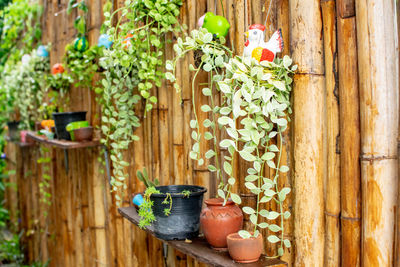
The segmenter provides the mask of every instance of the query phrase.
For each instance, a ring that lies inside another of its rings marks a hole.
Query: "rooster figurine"
[[[274,59],[277,53],[282,52],[284,44],[283,41],[282,34],[280,29],[275,32],[267,43],[264,41],[265,37],[264,36],[265,26],[260,24],[254,24],[249,27],[249,31],[245,33],[247,40],[245,44],[244,53],[244,57],[251,57],[255,58],[258,62],[265,61],[272,62]]]

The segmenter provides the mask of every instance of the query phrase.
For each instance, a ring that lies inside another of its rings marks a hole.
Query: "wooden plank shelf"
[[[37,142],[46,144],[60,148],[65,149],[71,149],[84,148],[91,147],[100,146],[100,141],[98,140],[79,142],[70,141],[64,140],[59,140],[53,139],[55,140],[49,140],[46,136],[37,134],[34,132],[30,131],[27,133],[27,137],[29,137],[33,139]]]
[[[286,267],[288,264],[278,259],[268,259],[262,256],[261,256],[259,261],[254,263],[243,264],[237,263],[232,260],[227,252],[220,252],[212,249],[203,237],[194,238],[191,243],[183,241],[170,241],[160,240],[165,243],[166,243],[179,251],[192,257],[201,262],[217,267],[237,267],[241,266],[250,267],[263,267],[267,266],[282,267]],[[134,207],[124,207],[118,209],[119,213],[125,218],[137,226],[139,222],[139,215]],[[154,230],[151,225],[144,230],[153,235],[154,235]]]
[[[7,142],[9,142],[13,143],[22,148],[28,147],[32,147],[36,145],[34,142],[28,143],[30,142],[24,142],[16,141],[12,140],[9,136],[6,136],[5,138]]]

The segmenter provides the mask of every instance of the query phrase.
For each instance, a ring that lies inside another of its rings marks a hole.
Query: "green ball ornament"
[[[210,33],[214,34],[218,37],[226,37],[229,31],[230,25],[228,21],[225,17],[215,15],[211,12],[207,12],[204,17],[204,19],[202,16],[201,20],[203,20],[202,27],[207,29]]]
[[[89,45],[87,39],[84,37],[80,37],[76,39],[75,40],[74,45],[74,49],[78,51],[82,52],[86,51],[89,47]]]

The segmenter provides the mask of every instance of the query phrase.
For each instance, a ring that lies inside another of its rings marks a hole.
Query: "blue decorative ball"
[[[103,34],[99,36],[98,42],[98,46],[100,47],[102,46],[106,48],[107,49],[111,48],[111,47],[113,43],[110,39],[110,36],[106,34]]]
[[[49,56],[49,53],[44,45],[40,45],[37,49],[37,56],[41,57],[45,57],[45,58]]]
[[[142,195],[140,194],[136,194],[133,199],[132,201],[133,203],[134,204],[140,207],[140,206],[143,202],[144,200]]]

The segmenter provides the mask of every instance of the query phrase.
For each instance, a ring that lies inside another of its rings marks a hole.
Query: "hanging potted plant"
[[[277,257],[283,255],[283,247],[290,247],[290,241],[284,238],[284,231],[283,220],[289,218],[291,212],[283,210],[283,203],[291,188],[279,188],[278,180],[281,173],[287,172],[289,168],[281,164],[282,133],[287,127],[287,113],[291,114],[290,97],[292,80],[290,76],[298,66],[291,67],[292,60],[286,55],[283,59],[277,59],[273,62],[263,61],[259,62],[251,57],[244,58],[238,57],[233,58],[225,65],[227,72],[224,80],[219,82],[219,87],[227,103],[227,109],[219,114],[223,115],[218,120],[230,137],[221,141],[220,146],[238,153],[243,160],[250,162],[252,166],[247,169],[247,175],[244,179],[246,188],[256,195],[257,200],[256,207],[243,207],[243,212],[250,215],[250,220],[255,228],[250,232],[244,230],[228,235],[227,239],[229,252],[232,258],[236,261],[244,263],[257,261],[263,249],[260,229],[267,228],[276,234],[268,236],[267,240],[272,243],[278,243],[278,253]],[[271,201],[276,202],[278,206],[278,211],[270,211],[263,209],[261,205]],[[264,170],[268,167],[276,172],[272,177],[265,177]],[[279,146],[275,145],[270,140],[279,135]],[[280,225],[267,222],[280,218]],[[237,122],[244,126],[240,129],[236,129]]]
[[[156,178],[154,183],[149,180],[146,168],[142,172],[138,171],[137,174],[139,180],[143,181],[147,188],[146,189],[143,198],[143,202],[139,203],[139,215],[141,219],[139,223],[139,227],[143,228],[152,224],[154,227],[155,236],[164,240],[179,240],[192,239],[198,236],[199,232],[200,211],[202,206],[203,196],[207,189],[201,186],[189,185],[180,185],[158,186],[158,181]]]
[[[165,75],[173,84],[179,93],[181,87],[176,83],[175,74],[176,62],[190,52],[194,52],[195,60],[195,66],[191,65],[188,68],[195,73],[192,82],[192,94],[194,117],[196,118],[190,122],[190,126],[193,130],[192,137],[194,144],[190,153],[190,158],[197,161],[199,165],[203,165],[205,161],[201,158],[200,147],[200,142],[212,140],[212,148],[205,153],[205,158],[211,163],[207,166],[209,171],[215,173],[219,181],[218,192],[218,196],[210,199],[205,200],[206,207],[202,211],[200,218],[201,228],[204,235],[209,244],[216,250],[226,250],[227,246],[226,237],[231,233],[237,232],[242,228],[243,222],[243,214],[240,208],[236,205],[241,203],[240,197],[236,194],[231,192],[232,187],[235,182],[235,178],[231,177],[224,183],[224,172],[228,175],[232,176],[232,163],[234,159],[233,150],[229,151],[229,156],[221,157],[218,147],[219,142],[221,141],[216,133],[218,125],[219,111],[226,111],[226,102],[222,102],[219,106],[214,101],[213,96],[220,91],[217,82],[222,80],[225,74],[224,64],[232,57],[232,52],[229,48],[225,46],[225,36],[227,35],[230,25],[224,17],[215,15],[209,12],[199,19],[199,25],[201,29],[192,30],[189,36],[186,36],[185,41],[178,37],[177,44],[173,45],[176,55],[174,59],[167,62],[167,69],[171,71]],[[203,105],[200,111],[210,114],[208,119],[199,122],[196,110],[196,105],[197,101],[195,97],[196,78],[200,71],[209,72],[210,80],[208,87],[202,89],[202,94],[209,98],[210,105]],[[199,126],[202,124],[207,130],[204,136],[201,135]]]
[[[102,56],[99,61],[99,65],[104,71],[100,86],[95,90],[99,95],[99,102],[101,103],[102,123],[101,127],[102,135],[101,143],[108,149],[112,164],[111,185],[117,206],[121,206],[124,196],[123,192],[127,187],[125,180],[128,175],[124,170],[130,164],[124,158],[124,153],[132,142],[140,139],[135,133],[135,129],[140,127],[141,118],[145,117],[157,102],[157,97],[153,93],[156,88],[161,86],[164,75],[163,67],[164,63],[162,59],[164,52],[166,34],[179,32],[180,28],[176,26],[182,1],[178,0],[167,1],[159,0],[155,1],[127,1],[124,6],[116,10],[112,10],[111,2],[107,2],[104,6],[105,26],[108,41],[113,43],[111,48],[102,45]],[[116,25],[112,23],[116,14],[121,14]]]

